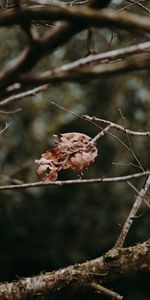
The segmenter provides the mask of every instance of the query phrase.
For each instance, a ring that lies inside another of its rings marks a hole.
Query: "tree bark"
[[[66,268],[57,270],[50,273],[41,274],[30,278],[22,278],[15,282],[9,283],[5,283],[0,285],[0,300],[23,300],[36,299],[37,296],[39,300],[40,299],[50,299],[55,296],[62,291],[62,293],[64,288],[68,288],[70,294],[70,290],[75,291],[84,288],[90,287],[93,283],[97,283],[102,285],[123,278],[127,278],[134,277],[139,273],[148,273],[150,270],[150,240],[140,244],[126,248],[113,248],[100,257],[86,262],[81,264],[77,264],[70,266]]]

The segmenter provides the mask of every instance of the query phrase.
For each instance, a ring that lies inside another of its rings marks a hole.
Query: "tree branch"
[[[130,175],[122,176],[118,177],[114,177],[106,178],[104,177],[92,179],[84,179],[66,180],[59,180],[47,182],[39,182],[27,183],[15,185],[6,185],[0,186],[0,190],[1,190],[22,189],[38,187],[43,187],[52,185],[56,185],[60,186],[74,184],[86,184],[107,183],[105,182],[109,183],[126,182],[126,181],[143,177],[150,175],[150,171],[144,171],[146,172],[132,174]]]
[[[94,55],[89,55],[88,57],[82,58],[73,62],[67,64],[55,69],[52,71],[48,71],[38,76],[37,80],[36,77],[32,75],[30,79],[30,83],[31,83],[34,77],[34,80],[36,80],[40,81],[41,76],[42,77],[42,81],[46,80],[46,79],[50,81],[52,77],[52,74],[56,73],[55,77],[58,73],[60,77],[60,75],[65,72],[67,74],[69,71],[69,79],[72,72],[72,75],[76,69],[77,71],[81,68],[89,67],[87,66],[92,66],[96,64],[100,64],[109,63],[109,65],[112,60],[120,59],[124,57],[126,57],[132,54],[136,54],[140,53],[141,54],[146,52],[146,53],[150,51],[150,41],[146,42],[135,45],[128,47],[117,49]],[[8,97],[0,101],[0,106],[4,106],[9,104],[13,102],[29,96],[34,95],[48,88],[48,85],[44,85],[35,88],[28,91],[22,92],[20,92],[14,95]],[[29,80],[30,75],[26,75],[25,77],[25,81]],[[116,62],[113,66],[117,67]],[[101,74],[98,75],[99,76],[103,75],[101,71]],[[104,66],[103,64],[103,68],[104,70]],[[49,77],[49,79],[46,78]]]
[[[65,21],[51,29],[49,33],[42,37],[38,38],[32,37],[30,47],[27,47],[20,55],[13,66],[3,72],[0,76],[0,88],[3,93],[6,87],[22,79],[18,76],[31,70],[43,56],[54,51],[58,47],[70,40],[74,35],[86,28],[92,26],[99,27],[104,26],[108,28],[113,27],[130,31],[143,32],[143,31],[150,32],[150,25],[149,18],[122,13],[116,15],[112,14],[112,11],[103,10],[98,12],[90,8],[83,9],[71,9],[53,5],[49,7],[32,7],[22,8],[18,10],[9,10],[0,14],[0,26],[10,26],[16,24],[25,25],[33,20],[43,20],[52,21],[63,20]],[[131,62],[121,63],[121,65],[117,64],[114,74],[123,71],[128,71],[132,70],[145,69],[149,68],[149,57],[142,60],[134,60]],[[86,75],[88,78],[100,76],[100,74],[107,75],[112,74],[114,65],[111,65],[104,68],[88,70],[79,73],[79,70],[75,76],[71,73],[71,80],[76,80],[82,78]],[[48,82],[54,82],[51,76],[45,78],[31,77],[26,75],[22,81],[34,81],[41,84]],[[69,72],[64,74],[55,74],[55,82],[69,80],[70,74]]]
[[[115,292],[107,288],[102,286],[102,285],[95,283],[91,283],[91,284],[90,286],[95,289],[97,293],[103,294],[110,298],[114,300],[122,300],[123,298],[122,296]]]
[[[65,287],[71,292],[76,291],[82,288],[86,287],[90,287],[91,284],[96,283],[106,284],[123,278],[127,278],[134,277],[139,273],[148,273],[150,270],[150,240],[132,247],[112,249],[99,258],[80,264],[76,264],[60,270],[49,273],[42,274],[29,278],[24,278],[12,283],[5,283],[0,285],[0,300],[9,300],[7,299],[16,300],[26,300],[30,298],[35,299],[38,295],[38,298],[43,300],[50,299],[55,295],[56,296],[58,291],[62,292]]]
[[[114,128],[118,130],[128,134],[128,135],[137,136],[149,136],[150,138],[150,132],[145,132],[147,131],[142,132],[134,131],[127,129],[122,126],[107,120],[101,119],[94,116],[82,115],[82,116],[85,120],[94,121],[100,122],[108,125],[109,126],[110,124],[111,128],[110,126],[111,129]],[[96,139],[97,141],[97,137],[96,135]],[[100,134],[99,132],[98,135]]]
[[[48,83],[74,82],[81,82],[85,80],[92,80],[92,79],[121,74],[122,73],[127,73],[132,71],[149,70],[150,68],[150,54],[144,54],[142,57],[142,53],[141,55],[133,57],[124,61],[114,62],[107,64],[100,64],[100,65],[78,68],[72,68],[71,64],[70,63],[68,68],[64,66],[64,67],[57,68],[51,71],[46,72],[40,75],[41,74],[35,75],[30,73],[19,76],[19,82],[26,84],[31,84],[36,85]]]
[[[40,86],[30,90],[18,93],[14,95],[10,96],[6,98],[1,101],[0,102],[0,106],[5,106],[12,103],[16,101],[18,101],[22,99],[27,97],[34,96],[38,93],[45,91],[48,87],[48,84],[46,84],[41,86]]]
[[[78,23],[79,24],[85,27],[93,26],[98,27],[105,26],[108,28],[113,26],[120,29],[124,29],[130,31],[143,31],[150,32],[150,27],[149,18],[147,17],[123,12],[124,13],[113,14],[112,10],[104,9],[99,11],[91,8],[68,8],[57,5],[52,5],[48,6],[38,6],[40,7],[35,6],[22,8],[19,10],[11,10],[1,13],[0,18],[0,26],[9,26],[17,24],[23,24],[24,22],[28,22],[34,20],[39,20],[50,21],[54,22],[59,20],[67,21],[72,23],[76,23],[76,27]]]
[[[128,217],[127,218],[120,234],[115,244],[115,247],[122,247],[133,222],[136,217],[138,211],[140,207],[144,197],[146,193],[149,188],[150,184],[150,177],[149,175],[143,187],[140,191],[137,197],[136,198],[131,210]]]

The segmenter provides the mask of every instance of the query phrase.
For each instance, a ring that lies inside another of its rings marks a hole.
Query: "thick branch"
[[[150,23],[148,18],[132,15],[134,14],[119,14],[115,15],[110,11],[103,10],[99,12],[95,10],[87,8],[83,10],[81,9],[70,9],[53,5],[50,7],[35,7],[23,8],[19,10],[12,10],[0,13],[0,26],[9,26],[13,24],[26,24],[30,21],[35,20],[45,20],[50,21],[65,20],[65,21],[52,29],[49,34],[41,38],[32,40],[31,46],[24,50],[14,65],[2,73],[0,77],[0,89],[3,91],[6,87],[14,82],[19,82],[19,74],[29,71],[35,66],[40,59],[42,57],[48,53],[52,53],[55,49],[68,41],[77,33],[90,26],[101,27],[101,26],[114,27],[131,31],[143,31],[150,32]],[[148,60],[145,60],[138,62],[134,60],[133,64],[129,63],[125,65],[117,65],[116,73],[117,72],[123,69],[124,70],[143,69],[147,68]],[[90,78],[91,76],[96,77],[99,71],[90,70],[89,73],[77,74],[73,77],[72,73],[72,80],[76,80],[86,75]],[[55,81],[69,80],[70,74],[57,74]],[[38,82],[38,81],[50,82],[54,80],[48,77],[44,78],[32,78],[32,80]],[[113,72],[109,69],[106,73],[109,74]],[[25,79],[30,81],[29,77]]]
[[[98,78],[106,76],[117,75],[123,73],[127,73],[132,71],[145,70],[149,70],[150,68],[150,54],[146,54],[142,55],[141,53],[141,55],[133,57],[124,61],[115,62],[107,64],[100,64],[95,66],[91,66],[79,68],[72,68],[71,63],[67,68],[67,65],[63,67],[63,66],[52,71],[46,72],[40,75],[28,74],[21,75],[19,78],[19,81],[26,84],[32,84],[36,85],[48,83],[59,83],[67,81],[68,82],[81,82],[81,80],[85,80]]]
[[[121,278],[127,278],[134,277],[139,273],[146,273],[150,271],[150,240],[141,244],[127,248],[120,248],[112,249],[102,256],[96,259],[81,264],[77,264],[51,273],[42,274],[31,278],[27,278],[21,279],[17,282],[1,284],[0,287],[0,300],[21,300],[34,299],[38,296],[38,299],[49,299],[67,287],[71,291],[77,290],[85,287],[89,287],[93,283],[98,283],[103,284],[115,281]]]
[[[59,24],[53,28],[47,36],[40,39],[37,40],[39,41],[34,41],[31,46],[26,48],[21,54],[14,65],[3,72],[0,76],[0,90],[4,89],[9,85],[13,83],[18,81],[18,77],[20,73],[27,71],[30,71],[36,64],[40,59],[43,56],[47,53],[51,53],[52,52],[59,46],[63,44],[69,40],[78,30],[74,25],[71,25],[67,23],[62,23],[64,24]],[[80,28],[82,31],[81,27],[80,25]]]
[[[58,73],[60,77],[60,75],[65,72],[65,74],[69,73],[69,81],[71,77],[70,75],[71,73],[73,74],[75,70],[76,70],[97,64],[104,63],[109,63],[113,60],[119,59],[127,56],[133,54],[148,52],[150,51],[150,41],[146,42],[135,45],[128,47],[117,49],[94,55],[90,55],[87,57],[79,59],[75,61],[62,66],[52,71],[48,71],[37,77],[32,75],[31,79],[29,74],[25,76],[25,81],[29,80],[30,77],[30,83],[34,80],[40,81],[40,80],[44,81],[45,80],[51,81],[52,79],[54,72],[56,77]],[[13,102],[29,96],[30,95],[34,95],[39,92],[45,90],[48,86],[49,85],[45,85],[23,92],[19,92],[16,94],[8,97],[4,99],[0,102],[0,106],[4,106],[9,104]],[[103,72],[101,71],[102,72],[96,76],[102,76],[104,71],[104,64],[103,67]],[[115,62],[114,67],[115,65],[114,72],[116,72],[116,67],[118,67]],[[109,70],[108,69],[107,72],[107,76],[109,72]],[[124,66],[124,63],[121,65]],[[106,68],[107,70],[107,65]],[[63,81],[63,76],[62,79]]]
[[[120,29],[124,29],[130,31],[138,31],[140,30],[150,32],[150,25],[149,18],[138,15],[127,13],[123,13],[113,14],[113,11],[109,10],[104,10],[98,11],[88,8],[79,9],[75,8],[66,8],[54,5],[47,7],[38,6],[40,7],[35,6],[24,8],[20,10],[11,10],[1,13],[0,18],[0,26],[10,26],[16,24],[22,24],[34,20],[56,21],[61,20],[68,21],[72,23],[75,23],[77,27],[82,24],[86,27],[92,26],[99,27],[103,26],[110,27],[114,26]]]

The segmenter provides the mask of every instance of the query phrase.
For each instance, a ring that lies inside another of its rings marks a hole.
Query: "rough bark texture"
[[[138,273],[148,273],[150,270],[150,240],[132,247],[124,248],[114,248],[112,249],[102,256],[98,258],[81,264],[77,264],[60,270],[49,273],[41,274],[37,276],[31,278],[27,278],[21,279],[16,282],[9,283],[5,283],[0,285],[0,300],[23,300],[36,299],[38,296],[38,299],[49,299],[57,294],[58,291],[62,290],[67,287],[70,293],[70,289],[73,291],[92,285],[90,284],[98,282],[98,283],[103,284],[111,282],[117,280],[121,278],[134,277]]]

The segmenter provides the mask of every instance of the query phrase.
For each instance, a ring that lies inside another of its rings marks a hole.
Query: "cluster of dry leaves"
[[[60,134],[58,137],[57,148],[48,149],[45,153],[42,154],[40,159],[34,162],[38,164],[37,175],[41,177],[44,182],[55,181],[58,176],[58,172],[64,169],[72,169],[79,173],[78,174],[82,175],[82,170],[87,167],[92,163],[93,163],[98,153],[97,148],[92,140],[92,138],[87,135],[81,133],[75,132]]]

